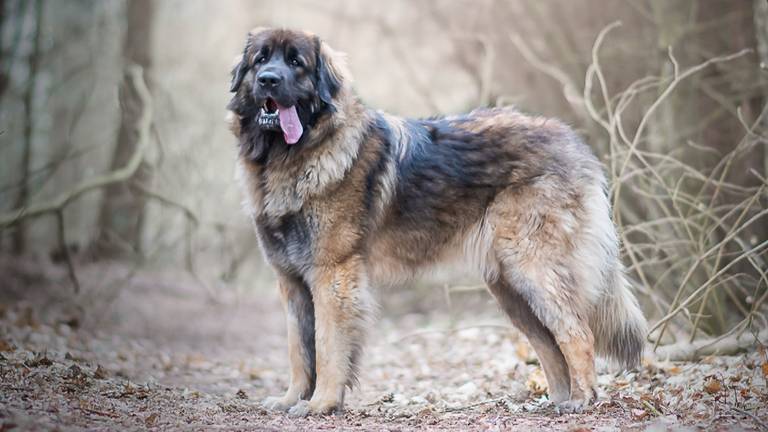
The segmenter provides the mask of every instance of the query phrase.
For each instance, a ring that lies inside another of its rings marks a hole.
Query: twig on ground
[[[474,408],[480,406],[490,404],[495,404],[509,399],[507,395],[501,397],[482,401],[470,404],[465,406],[455,407],[450,407],[443,410],[443,413],[446,413],[462,411]]]
[[[642,404],[657,417],[661,417],[663,414],[652,404],[646,400],[642,400]]]
[[[687,341],[683,341],[674,344],[661,346],[655,351],[658,358],[673,361],[690,361],[702,357],[712,355],[732,355],[745,350],[768,339],[768,329],[763,329],[756,337],[750,333],[735,334],[725,338],[699,340],[692,343]]]
[[[768,431],[768,425],[761,420],[757,416],[753,414],[748,411],[740,409],[741,408],[732,407],[731,409],[741,414],[745,415],[749,417],[763,430]]]

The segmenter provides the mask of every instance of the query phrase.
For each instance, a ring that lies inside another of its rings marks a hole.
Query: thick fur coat
[[[373,313],[372,287],[401,283],[426,268],[447,259],[466,257],[467,268],[477,270],[513,323],[524,332],[539,357],[549,383],[550,398],[566,411],[579,410],[595,398],[594,353],[604,354],[628,368],[638,363],[642,352],[646,323],[625,279],[602,166],[592,152],[569,127],[556,120],[525,115],[511,108],[480,109],[465,115],[420,120],[400,118],[368,108],[355,96],[343,59],[316,36],[304,32],[264,28],[250,33],[242,56],[233,73],[230,126],[239,144],[238,172],[246,203],[266,258],[275,270],[288,324],[290,384],[285,395],[265,400],[266,407],[290,411],[291,415],[324,414],[342,408],[345,389],[355,382],[363,344]],[[293,112],[304,130],[298,142],[290,145],[281,130],[264,130],[258,117],[269,115],[270,106]]]

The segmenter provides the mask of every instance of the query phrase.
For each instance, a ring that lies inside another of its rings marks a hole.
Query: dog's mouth
[[[258,120],[258,125],[262,130],[277,131],[282,131],[285,140],[287,144],[294,144],[299,141],[303,133],[303,127],[300,120],[295,106],[286,107],[279,105],[272,97],[267,97],[260,109]]]

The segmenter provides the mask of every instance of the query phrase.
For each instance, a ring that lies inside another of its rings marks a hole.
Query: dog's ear
[[[248,58],[254,41],[260,33],[268,31],[270,29],[263,27],[257,27],[248,32],[245,45],[242,56],[232,70],[232,79],[230,88],[230,92],[235,92],[238,90],[251,66]]]
[[[333,50],[324,42],[317,38],[315,38],[317,58],[316,62],[317,84],[317,89],[320,99],[327,104],[333,106],[333,99],[345,83],[348,75],[346,72],[346,63],[343,55]]]
[[[232,71],[232,79],[230,88],[230,92],[236,92],[239,88],[245,76],[250,69],[250,65],[248,61],[248,54],[250,50],[252,41],[252,35],[249,33],[242,56],[239,61],[234,67]]]

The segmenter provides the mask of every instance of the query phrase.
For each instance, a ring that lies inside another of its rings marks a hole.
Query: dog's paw
[[[284,397],[268,397],[262,401],[261,406],[267,410],[282,411],[287,411],[296,404],[297,401],[291,398],[287,398],[283,396]]]
[[[327,403],[301,400],[288,410],[288,415],[291,417],[305,417],[309,415],[323,415],[335,413],[341,411],[335,403]]]
[[[559,414],[576,414],[584,412],[584,411],[589,404],[586,400],[575,399],[577,400],[569,400],[556,404],[556,412]]]
[[[288,410],[288,415],[291,417],[305,417],[309,415],[311,411],[309,402],[305,400],[300,400]]]

